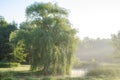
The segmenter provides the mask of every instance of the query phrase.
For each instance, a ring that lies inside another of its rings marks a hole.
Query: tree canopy
[[[12,54],[13,49],[10,43],[9,42],[9,37],[11,32],[17,29],[17,27],[15,23],[7,23],[7,21],[5,21],[4,17],[0,16],[0,61],[10,61]]]
[[[15,47],[17,45],[19,41],[23,41],[23,42],[25,46],[25,52],[27,52],[28,53],[31,67],[31,70],[38,71],[46,75],[49,74],[69,74],[72,66],[72,60],[74,56],[74,52],[76,47],[77,39],[76,35],[75,37],[77,31],[71,27],[71,24],[68,19],[68,11],[65,9],[60,7],[56,4],[48,3],[37,3],[37,2],[27,7],[26,12],[27,21],[21,24],[20,29],[12,33],[10,37],[10,41],[14,43]]]

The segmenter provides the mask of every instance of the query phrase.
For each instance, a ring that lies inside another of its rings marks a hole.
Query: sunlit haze
[[[72,24],[72,26],[78,30],[79,31],[78,35],[81,39],[85,37],[96,38],[100,37],[101,38],[110,38],[111,36],[111,34],[115,34],[116,33],[120,30],[120,0],[0,0],[0,15],[5,17],[4,18],[9,22],[10,22],[14,21],[18,23],[18,24],[24,21],[25,19],[25,10],[27,6],[35,2],[35,1],[40,2],[49,2],[58,3],[58,5],[65,8],[69,10],[69,19]]]

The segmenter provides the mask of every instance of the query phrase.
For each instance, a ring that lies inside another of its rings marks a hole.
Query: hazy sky
[[[72,23],[74,28],[76,28],[79,32],[78,34],[80,38],[86,37],[87,36],[91,38],[98,38],[96,37],[105,38],[110,38],[111,36],[111,34],[117,33],[120,29],[120,0],[0,0],[0,15],[4,16],[5,18],[8,22],[12,22],[13,20],[18,23],[19,23],[25,20],[25,8],[29,5],[35,2],[35,1],[40,2],[51,2],[55,3],[57,2],[59,6],[63,7],[69,10],[70,11],[69,18],[71,22]]]

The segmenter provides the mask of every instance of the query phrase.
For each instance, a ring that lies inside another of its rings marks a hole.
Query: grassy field
[[[0,68],[0,72],[11,71],[27,71],[31,68],[30,67],[29,65],[20,65],[19,67],[7,68]]]
[[[116,64],[104,64],[100,66],[89,71],[86,75],[87,76],[81,77],[72,77],[58,76],[60,77],[54,76],[40,76],[32,75],[34,74],[29,71],[30,66],[28,65],[24,65],[14,68],[0,68],[0,80],[120,80],[120,65]],[[10,79],[5,79],[8,78]]]
[[[114,65],[110,65],[108,66],[107,64],[106,66],[102,66],[92,70],[87,73],[86,77],[87,77],[91,80],[120,80],[120,66]]]

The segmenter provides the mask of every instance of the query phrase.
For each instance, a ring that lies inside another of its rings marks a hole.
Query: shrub
[[[13,72],[9,71],[7,72],[0,72],[0,80],[17,80],[19,79],[15,79],[13,76]]]
[[[24,79],[27,80],[38,80],[38,79],[27,77],[29,78]]]
[[[17,67],[21,64],[19,63],[7,62],[0,62],[0,68],[6,68]]]
[[[1,80],[19,80],[12,77],[8,77]]]
[[[45,77],[41,80],[56,80],[52,77]]]
[[[0,79],[5,78],[3,77],[8,77],[12,76],[12,72],[0,72]]]

